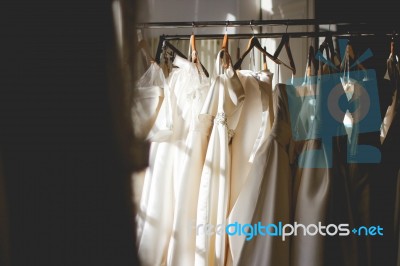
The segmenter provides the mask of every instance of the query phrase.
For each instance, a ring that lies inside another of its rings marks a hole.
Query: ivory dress
[[[214,265],[225,265],[226,260],[227,242],[226,236],[223,225],[225,225],[228,213],[231,183],[231,149],[230,144],[239,120],[243,103],[245,97],[245,93],[239,78],[234,70],[228,53],[221,50],[218,54],[214,74],[214,78],[204,107],[201,114],[211,119],[214,118],[214,122],[207,150],[205,162],[202,171],[197,209],[196,234],[196,244],[195,265],[213,266]],[[209,225],[213,227],[213,233],[208,234],[206,229]],[[225,54],[221,60],[221,53]]]
[[[164,86],[166,86],[166,81],[162,69],[154,61],[138,81],[135,88],[131,112],[133,121],[135,137],[140,138],[145,138],[147,137],[155,122],[164,98]]]
[[[252,164],[259,158],[259,150],[269,135],[274,117],[272,93],[272,78],[273,74],[268,71],[264,71],[257,73],[246,70],[240,70],[238,75],[246,91],[246,96],[240,120],[233,140],[232,157],[232,180],[234,180],[231,192],[231,211],[228,219],[228,223],[240,222],[241,223],[250,223],[252,217],[251,198],[257,195],[253,192],[258,189],[259,181],[253,176],[248,176],[254,167],[260,167]],[[229,253],[228,264],[237,265],[239,255],[245,240],[243,236],[228,236],[229,242]],[[242,143],[247,143],[246,147],[239,145]],[[233,151],[238,150],[238,152]]]
[[[239,121],[235,130],[235,134],[232,139],[231,174],[232,181],[231,186],[230,204],[229,211],[232,209],[252,167],[252,161],[256,151],[270,131],[271,125],[269,119],[270,112],[272,108],[272,74],[268,71],[258,73],[250,70],[239,70],[237,74],[242,84],[245,91],[245,97]]]
[[[167,263],[167,252],[173,226],[174,214],[174,208],[180,208],[175,196],[180,188],[180,174],[183,158],[185,157],[186,141],[193,118],[203,105],[209,86],[208,80],[201,71],[199,74],[197,66],[193,63],[177,56],[174,61],[174,65],[180,67],[173,70],[168,77],[169,93],[163,102],[157,119],[148,138],[153,142],[151,147],[149,165],[146,174],[140,207],[137,218],[138,228],[138,253],[143,265],[163,265]]]
[[[278,84],[274,92],[274,101],[275,105],[274,110],[275,118],[273,126],[269,135],[260,147],[254,159],[253,165],[245,186],[229,219],[230,223],[238,222],[245,223],[256,224],[260,221],[264,225],[271,223],[279,224],[277,222],[287,223],[291,223],[291,210],[292,174],[290,160],[291,156],[292,138],[288,101],[288,97],[295,97],[287,94],[288,91],[285,84]],[[290,261],[290,239],[282,241],[281,237],[256,235],[250,241],[245,241],[239,237],[237,241],[243,242],[240,254],[237,258],[234,258],[234,265],[268,265],[272,266],[277,265],[288,266]],[[239,212],[245,209],[247,204],[248,209],[243,215]],[[235,242],[235,236],[232,236],[232,242]],[[242,195],[245,200],[241,199]]]
[[[201,82],[195,87],[190,83],[197,78],[195,73],[186,77],[178,76],[175,77],[181,81],[186,79],[188,88],[193,87],[193,91],[188,94],[188,101],[192,105],[187,116],[191,118],[187,137],[182,148],[183,153],[180,157],[178,163],[179,168],[177,173],[174,177],[174,211],[172,227],[172,231],[168,246],[167,265],[178,266],[194,265],[196,249],[196,214],[201,175],[206,155],[208,143],[212,126],[212,118],[207,115],[199,115],[205,101],[210,86],[210,82],[203,74],[201,77]],[[195,71],[194,64],[189,64],[193,71]]]

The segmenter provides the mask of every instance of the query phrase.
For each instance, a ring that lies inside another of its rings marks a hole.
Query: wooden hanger
[[[227,30],[229,22],[228,20],[226,23],[225,33],[222,43],[221,49],[223,49],[227,51],[228,51],[228,35]]]
[[[243,54],[235,64],[234,67],[235,70],[240,69],[241,69],[241,65],[243,61],[243,60],[247,55],[254,47],[258,49],[261,53],[269,58],[273,61],[278,64],[282,64],[284,63],[283,62],[269,53],[263,48],[258,40],[254,35],[250,40],[249,39],[248,45],[244,53]],[[286,67],[287,65],[284,64]]]
[[[343,65],[345,61],[346,60],[340,60],[340,58],[338,54],[334,48],[334,45],[332,37],[332,33],[329,32],[319,47],[317,51],[316,56],[320,58],[317,59],[320,60],[325,64],[329,66],[331,70],[340,71],[340,69],[343,69]],[[316,74],[319,70],[319,64],[315,64],[316,72]],[[327,57],[323,57],[323,54],[325,50],[325,52]]]
[[[350,58],[354,60],[355,56],[354,51],[350,43],[350,41],[347,45],[346,49],[348,54]],[[366,69],[361,63],[357,63],[357,66],[362,70],[366,70]]]
[[[395,45],[393,37],[392,36],[390,47],[390,54],[393,55],[394,55],[395,47],[394,48]]]
[[[223,58],[225,52],[229,54],[228,49],[228,35],[226,32],[225,34],[222,42],[221,49],[225,51],[221,53],[221,58]],[[226,60],[228,61],[224,63],[224,67],[225,69],[229,67],[230,63],[229,61],[231,60]]]
[[[160,59],[161,53],[164,47],[171,49],[174,53],[183,58],[187,60],[187,57],[175,47],[167,40],[165,39],[165,35],[161,35],[159,39],[159,41],[156,56],[156,62],[160,63]],[[208,76],[209,78],[209,74],[206,68],[200,63],[201,66],[203,71],[207,78]]]
[[[319,58],[320,62],[324,64],[322,65],[327,65],[329,68],[330,74],[333,68],[334,70],[335,65],[331,61],[331,53],[328,45],[321,44],[318,50],[319,50],[321,58]],[[321,64],[316,64],[317,73],[318,73],[320,65]],[[326,60],[323,56],[324,50],[325,52],[326,56]],[[323,70],[324,69],[319,70],[322,72]]]
[[[149,48],[146,41],[143,39],[139,41],[137,47],[138,52],[139,50],[143,52],[148,59],[149,57],[149,60],[153,62],[155,61],[153,57],[150,55]]]
[[[262,69],[263,71],[267,71],[268,69],[266,56],[267,55],[263,54],[263,65]],[[266,46],[264,46],[264,50],[266,50]]]
[[[293,74],[297,73],[296,72],[296,68],[295,65],[291,51],[289,41],[289,36],[288,34],[284,34],[282,37],[280,44],[279,44],[277,49],[274,54],[274,59],[278,59],[278,57],[284,45],[288,56],[290,66],[281,61],[281,64],[292,70]]]
[[[220,57],[221,59],[225,57],[224,56],[225,52],[229,54],[228,47],[228,38],[227,29],[229,22],[230,21],[227,21],[225,31],[225,35],[224,35],[221,47],[222,50],[225,50],[221,53]],[[223,64],[225,69],[229,67],[230,64],[229,60]]]
[[[329,35],[331,34],[327,35],[322,43],[319,48],[319,51],[322,53],[324,49],[328,49],[330,54],[330,57],[326,59],[332,60],[331,61],[333,64],[334,62],[334,57],[336,53],[334,49],[333,41],[332,36],[333,35]]]
[[[222,44],[221,49],[223,49],[227,51],[228,51],[228,35],[229,34],[225,33]]]
[[[150,55],[149,48],[147,44],[147,43],[143,37],[143,34],[141,29],[137,31],[138,44],[137,45],[136,51],[141,51],[143,56],[142,58],[144,67],[148,67],[149,63],[155,62],[154,58]]]
[[[395,34],[397,33],[393,32],[391,39],[390,46],[390,52],[392,56],[397,56],[397,49],[398,47],[396,46],[395,39]]]
[[[314,47],[311,44],[309,47],[307,62],[307,76],[311,76],[311,75],[315,74],[315,72],[317,68],[316,66],[315,53]],[[312,66],[314,66],[314,72],[311,70],[313,69]]]
[[[197,63],[197,52],[195,42],[195,36],[192,32],[192,34],[190,38],[190,43],[192,54],[189,56],[191,56],[191,60],[193,63]],[[193,55],[193,59],[192,57]]]

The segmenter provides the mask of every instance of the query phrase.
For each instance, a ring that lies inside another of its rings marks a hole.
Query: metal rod
[[[228,21],[230,20],[222,21],[197,21],[175,22],[140,22],[135,25],[139,28],[182,28],[205,27],[235,27],[248,26],[250,25],[255,27],[258,26],[265,26],[267,25],[272,26],[311,25],[330,25],[328,24],[337,25],[366,25],[369,23],[354,20],[344,21],[340,21],[317,19],[290,19],[286,20],[248,20]],[[372,23],[376,25],[378,23],[382,24],[382,21],[377,21]]]
[[[229,39],[247,39],[252,37],[263,38],[281,38],[284,34],[288,34],[292,38],[303,38],[324,37],[330,35],[336,37],[348,37],[353,36],[351,37],[362,36],[393,36],[393,33],[377,32],[347,32],[349,31],[343,32],[333,32],[321,31],[317,32],[316,31],[312,32],[292,32],[268,33],[246,34],[228,34]],[[223,39],[224,34],[200,34],[196,35],[196,39],[200,40],[201,39]],[[191,35],[164,35],[163,37],[167,40],[189,40]],[[394,34],[397,36],[399,34]]]

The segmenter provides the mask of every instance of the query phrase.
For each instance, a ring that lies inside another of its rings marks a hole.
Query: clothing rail
[[[291,38],[314,37],[322,37],[330,35],[337,37],[368,36],[397,36],[400,29],[398,26],[393,26],[393,23],[386,22],[382,20],[370,20],[367,22],[353,20],[343,21],[339,21],[323,19],[288,19],[284,20],[262,20],[212,21],[156,22],[141,22],[136,24],[137,29],[178,28],[191,28],[214,27],[247,27],[274,26],[286,26],[286,31],[285,33],[229,34],[229,38],[234,39],[243,39],[255,36],[261,38],[268,38],[280,37],[284,34],[288,34]],[[315,28],[307,32],[288,32],[289,26],[315,26]],[[196,39],[221,39],[225,35],[219,34],[196,34]],[[165,35],[165,40],[185,40],[190,38],[190,35]],[[340,26],[342,30],[334,31],[335,32],[321,30],[320,25],[333,25]]]
[[[228,21],[230,20],[222,21],[203,21],[169,22],[140,22],[135,25],[139,28],[184,28],[207,27],[230,27],[253,26],[255,27],[260,26],[286,26],[315,25],[315,26],[322,25],[364,25],[369,24],[365,22],[353,21],[346,21],[340,22],[332,20],[310,19],[289,19],[287,20],[248,20]],[[375,22],[379,24],[379,21]]]
[[[291,32],[269,33],[245,34],[228,34],[228,39],[247,39],[252,37],[263,38],[280,38],[286,34],[291,38],[311,38],[331,36],[341,38],[349,37],[366,36],[389,36],[387,37],[396,36],[400,35],[396,33],[374,32],[366,32],[342,31],[344,32],[338,31],[334,32],[326,31],[316,31],[314,32]],[[196,40],[213,39],[223,39],[225,35],[223,34],[196,34]],[[161,35],[166,40],[189,40],[191,35],[187,35]]]

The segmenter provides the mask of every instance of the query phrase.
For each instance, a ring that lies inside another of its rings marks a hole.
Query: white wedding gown
[[[212,119],[208,116],[199,115],[210,86],[209,80],[202,76],[202,81],[194,87],[192,92],[188,94],[190,105],[190,124],[186,140],[182,149],[182,153],[179,159],[179,168],[177,173],[174,177],[174,211],[172,227],[172,231],[168,246],[167,265],[178,266],[194,265],[195,253],[196,230],[195,229],[197,205],[201,174],[205,159],[209,137],[212,126]],[[179,78],[180,84],[184,78],[189,84],[184,85],[190,87],[192,80],[197,78],[195,73],[193,73],[196,69],[194,64],[190,63],[191,70],[189,75],[185,77],[181,76],[176,76],[173,78]]]
[[[177,195],[181,189],[180,183],[182,177],[180,173],[182,169],[182,163],[185,157],[186,141],[193,118],[202,106],[209,87],[208,80],[203,74],[199,73],[195,64],[177,56],[173,64],[179,67],[171,72],[168,78],[168,92],[164,88],[165,97],[156,121],[148,137],[152,142],[149,162],[149,166],[146,172],[142,196],[137,218],[138,238],[138,252],[142,265],[165,265],[167,261],[167,251],[171,236],[174,220],[174,210],[180,207],[176,199]]]
[[[145,72],[138,81],[134,90],[134,94],[131,112],[134,129],[134,133],[137,138],[145,138],[147,137],[155,122],[164,98],[164,87],[166,84],[165,78],[162,70],[156,62],[150,64],[149,68]]]
[[[247,70],[239,70],[238,75],[245,90],[246,95],[240,120],[233,139],[232,148],[232,181],[230,203],[230,211],[228,223],[236,221],[245,222],[251,222],[251,216],[248,212],[250,209],[247,202],[257,189],[252,187],[254,179],[247,179],[253,165],[253,161],[258,157],[258,151],[265,141],[270,132],[274,115],[273,111],[272,86],[272,74],[268,71],[264,71],[257,73]],[[244,242],[244,238],[237,236],[228,236],[229,242],[229,250],[228,265],[237,265],[239,255]]]
[[[245,184],[229,217],[229,223],[252,224],[256,224],[260,222],[264,225],[271,223],[290,223],[292,206],[291,203],[292,175],[290,161],[292,144],[290,118],[286,88],[285,84],[278,84],[274,92],[274,101],[275,105],[274,110],[275,118],[273,126],[270,133],[260,146],[254,158],[253,164]],[[234,265],[251,265],[288,266],[290,253],[290,238],[283,241],[280,237],[255,235],[250,241],[245,240],[246,236],[232,235],[230,239]]]
[[[226,258],[227,244],[225,231],[219,232],[209,235],[204,228],[210,225],[219,230],[217,226],[225,224],[228,213],[231,183],[231,150],[230,144],[239,120],[243,103],[245,97],[244,90],[240,81],[230,62],[228,67],[222,65],[220,57],[223,52],[226,60],[230,61],[229,54],[221,50],[218,54],[212,84],[204,107],[201,113],[205,116],[211,119],[214,117],[214,123],[207,150],[206,157],[201,177],[198,204],[197,208],[196,235],[195,265],[213,266],[214,265],[225,265]]]

